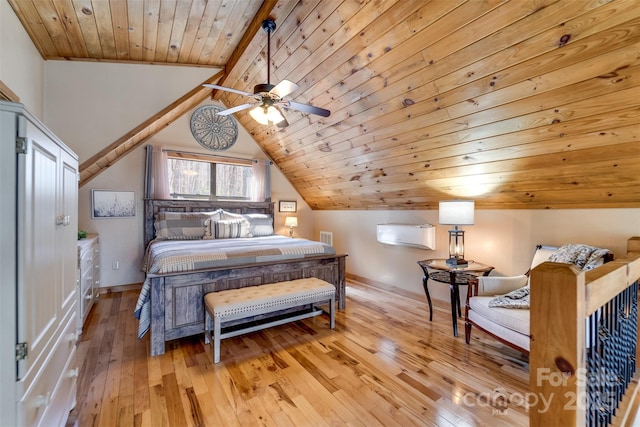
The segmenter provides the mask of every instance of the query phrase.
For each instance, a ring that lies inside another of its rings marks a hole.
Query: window
[[[168,174],[170,195],[172,199],[196,199],[207,200],[211,199],[240,200],[249,200],[251,196],[252,176],[251,160],[226,160],[220,157],[201,155],[188,155],[184,153],[168,152]]]

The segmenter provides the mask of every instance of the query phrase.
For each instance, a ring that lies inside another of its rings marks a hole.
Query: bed
[[[158,214],[175,212],[192,213],[212,212],[222,209],[227,213],[239,215],[262,214],[273,218],[274,204],[270,202],[223,202],[147,199],[145,203],[145,214],[144,235],[146,251],[144,266],[146,277],[136,308],[136,315],[140,320],[139,337],[149,330],[151,342],[151,356],[163,354],[165,350],[165,342],[179,338],[204,333],[204,294],[209,292],[285,281],[308,277],[317,277],[336,286],[336,299],[339,309],[345,309],[345,266],[346,254],[336,254],[333,248],[320,242],[277,236],[252,237],[227,239],[167,240],[156,240],[154,223]],[[224,246],[225,256],[215,255],[208,250],[215,245]],[[165,255],[174,257],[163,263],[157,261]]]

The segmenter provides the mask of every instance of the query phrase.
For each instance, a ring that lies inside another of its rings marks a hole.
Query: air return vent
[[[320,242],[333,246],[333,234],[332,232],[324,231],[320,231]]]

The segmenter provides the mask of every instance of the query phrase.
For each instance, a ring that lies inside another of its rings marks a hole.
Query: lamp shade
[[[439,201],[439,223],[443,225],[474,225],[474,201],[466,200],[452,200],[450,201]]]
[[[297,217],[288,217],[285,219],[285,223],[284,225],[288,227],[297,227],[298,225]]]

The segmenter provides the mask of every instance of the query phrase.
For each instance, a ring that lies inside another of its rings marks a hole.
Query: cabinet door
[[[18,363],[18,379],[24,379],[23,385],[26,389],[52,347],[57,327],[60,323],[61,289],[61,266],[56,249],[58,245],[57,230],[62,226],[58,212],[59,159],[60,149],[57,144],[30,122],[26,120],[27,153],[18,155],[18,199],[18,235],[17,244],[19,253],[18,284],[18,341],[28,343],[28,357]]]
[[[58,209],[58,215],[63,218],[63,223],[62,227],[58,227],[59,239],[57,252],[62,260],[62,276],[60,285],[61,299],[61,312],[65,313],[75,305],[77,295],[76,288],[77,250],[76,252],[78,223],[77,216],[77,204],[78,184],[77,163],[66,151],[61,151],[60,160],[61,185],[60,188],[60,205]]]

